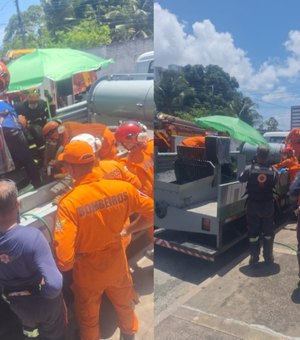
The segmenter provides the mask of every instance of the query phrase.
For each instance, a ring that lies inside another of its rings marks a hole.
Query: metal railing
[[[89,116],[88,111],[87,102],[86,100],[78,103],[61,108],[56,110],[56,117],[54,118],[57,118],[63,121],[75,121],[83,123],[85,123],[89,122]]]

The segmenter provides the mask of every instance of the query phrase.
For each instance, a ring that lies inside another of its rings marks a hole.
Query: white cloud
[[[277,86],[281,78],[293,78],[297,77],[300,71],[300,31],[291,31],[284,45],[291,55],[282,65],[273,63],[267,61],[256,71],[253,67],[250,59],[244,50],[235,46],[233,36],[227,32],[217,32],[212,22],[208,19],[193,24],[193,29],[192,34],[185,34],[185,25],[179,22],[176,16],[167,10],[162,8],[159,4],[155,3],[154,7],[155,13],[155,50],[160,52],[156,54],[156,65],[165,67],[170,64],[186,65],[187,64],[202,64],[205,66],[209,64],[215,64],[221,67],[232,76],[236,77],[242,89],[246,91],[271,90]]]
[[[155,44],[155,50],[160,52],[156,54],[156,65],[166,67],[170,64],[184,65],[189,64],[202,64],[206,66],[210,64],[215,64],[220,66],[227,72],[236,77],[242,83],[252,75],[253,70],[250,62],[243,50],[235,47],[233,39],[230,33],[218,33],[209,19],[202,22],[197,22],[193,24],[193,34],[187,34],[184,32],[185,26],[179,22],[175,15],[166,10],[161,8],[159,4],[155,3],[154,7],[155,13],[155,32],[154,36]]]
[[[265,95],[262,95],[262,100],[267,102],[271,103],[275,101],[280,101],[283,103],[287,103],[291,101],[295,101],[295,100],[299,101],[300,98],[297,95],[289,93],[288,89],[287,88],[283,86],[279,86],[273,91]]]
[[[300,55],[300,32],[298,31],[290,31],[289,34],[289,40],[284,43],[284,45],[288,51],[290,51],[294,54],[299,57]]]
[[[228,32],[217,32],[213,23],[207,19],[200,22],[193,23],[192,28],[192,33],[186,34],[186,25],[178,20],[176,16],[166,9],[164,9],[157,3],[154,4],[155,21],[154,28],[155,26],[154,42],[156,54],[155,59],[156,66],[166,67],[171,64],[183,65],[190,64],[201,64],[205,66],[212,64],[219,65],[223,70],[236,78],[240,84],[240,88],[246,95],[253,96],[258,100],[260,107],[264,105],[264,117],[275,117],[279,122],[282,129],[289,129],[289,124],[290,106],[300,104],[300,96],[289,93],[288,84],[292,82],[296,82],[300,72],[300,31],[290,31],[287,40],[283,44],[287,52],[287,56],[286,60],[279,60],[275,58],[266,61],[256,70],[252,64],[250,58],[244,50],[236,46],[232,34]],[[271,104],[266,106],[267,103]]]

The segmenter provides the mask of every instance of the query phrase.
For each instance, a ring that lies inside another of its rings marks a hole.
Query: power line
[[[27,47],[26,46],[25,30],[24,27],[22,20],[20,11],[19,7],[19,3],[18,0],[15,0],[16,7],[17,11],[18,22],[21,35],[23,48]]]
[[[285,106],[278,104],[267,102],[262,100],[256,99],[256,101],[261,102],[265,104],[277,107],[288,109],[290,109],[290,106]]]

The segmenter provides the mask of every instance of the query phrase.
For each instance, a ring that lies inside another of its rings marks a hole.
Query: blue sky
[[[294,0],[198,0],[178,1],[168,0],[155,1],[154,43],[156,65],[165,67],[170,64],[184,65],[188,64],[219,65],[232,76],[236,77],[240,85],[240,90],[258,104],[258,111],[266,119],[272,116],[278,120],[280,129],[290,129],[290,105],[300,105],[300,0]]]
[[[17,14],[16,6],[15,4],[15,0],[0,0],[0,44],[2,44],[2,40],[4,35],[4,30],[7,25],[9,21],[9,19],[12,15]],[[34,5],[40,5],[40,0],[19,0],[19,8],[21,12],[25,11],[29,6]]]

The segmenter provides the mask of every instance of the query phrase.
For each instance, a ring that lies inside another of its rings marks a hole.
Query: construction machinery
[[[94,83],[89,92],[87,103],[91,122],[101,122],[102,124],[113,125],[118,125],[119,120],[136,120],[152,126],[155,106],[153,98],[154,84],[153,79],[114,79],[106,79],[100,79]]]
[[[140,55],[136,60],[134,73],[122,74],[114,74],[108,77],[101,78],[93,84],[89,91],[87,103],[89,114],[89,120],[92,122],[100,122],[109,125],[118,125],[120,120],[137,120],[147,125],[152,128],[155,108],[154,99],[154,70],[153,66],[154,60],[154,52],[150,51]]]
[[[204,135],[205,131],[193,122],[181,119],[177,117],[168,114],[162,113],[158,113],[154,119],[154,140],[159,152],[172,152],[176,151],[176,147],[175,143],[176,137],[182,136],[183,138],[198,135]]]
[[[231,141],[230,137],[212,136],[206,136],[205,148],[191,148],[177,145],[177,152],[169,153],[161,153],[156,150],[155,159],[155,181],[154,185],[155,191],[155,244],[201,258],[212,261],[220,254],[247,236],[246,223],[240,220],[245,217],[246,191],[246,183],[240,183],[237,179],[244,168],[252,159],[255,154],[256,147],[241,143],[238,150],[231,150],[230,145]],[[288,172],[281,174],[277,189],[276,202],[277,212],[282,212],[289,204],[288,190],[289,186]],[[277,145],[271,145],[271,162],[275,163],[279,158],[280,150]]]

